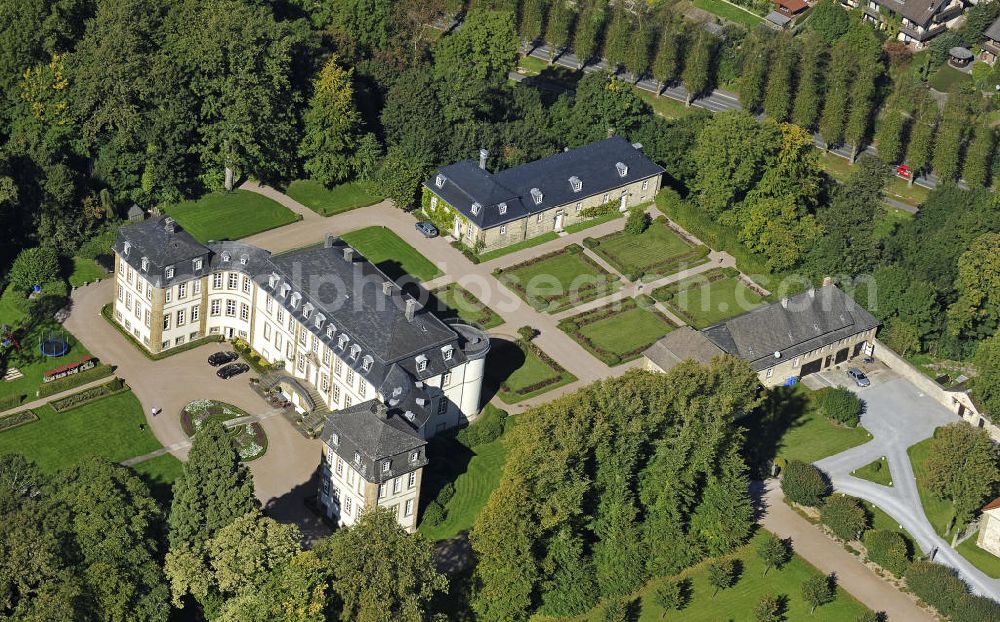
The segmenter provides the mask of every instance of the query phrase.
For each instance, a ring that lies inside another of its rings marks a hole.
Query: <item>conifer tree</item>
[[[328,186],[342,182],[350,177],[354,169],[353,157],[360,139],[361,119],[353,100],[352,69],[345,70],[340,67],[336,56],[331,56],[324,65],[314,84],[315,89],[305,116],[305,132],[299,151],[301,157],[305,160],[304,167],[312,178]]]

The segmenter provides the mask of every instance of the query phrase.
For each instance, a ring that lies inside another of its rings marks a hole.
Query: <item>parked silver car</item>
[[[851,367],[847,370],[847,374],[852,378],[859,387],[865,387],[870,386],[870,381],[868,377],[859,369]]]

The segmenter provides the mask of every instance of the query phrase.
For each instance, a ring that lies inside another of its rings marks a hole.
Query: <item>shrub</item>
[[[765,568],[764,575],[772,568],[780,569],[791,557],[791,551],[787,542],[775,535],[771,534],[767,534],[764,538],[759,541],[756,547],[756,551],[758,556],[764,564]]]
[[[633,235],[640,235],[649,227],[650,220],[644,209],[639,206],[629,209],[627,220],[624,227],[625,234]]]
[[[421,520],[422,524],[433,527],[442,523],[446,517],[446,513],[442,505],[435,500],[430,502],[424,510],[423,515]]]
[[[600,242],[596,239],[592,237],[587,237],[582,240],[582,245],[589,249],[593,249],[599,246]]]
[[[618,599],[607,604],[604,610],[602,617],[602,622],[628,622],[630,619],[630,603],[624,600]]]
[[[914,561],[905,572],[905,577],[908,587],[920,598],[937,609],[943,616],[951,616],[959,610],[961,601],[969,596],[965,584],[956,576],[955,571],[948,567],[928,561]],[[1000,605],[994,605],[994,616]],[[956,616],[955,622],[959,622]],[[985,617],[979,620],[991,618]]]
[[[450,243],[452,247],[458,250],[468,259],[474,264],[479,264],[481,260],[480,259],[477,254],[470,249],[461,242],[459,241],[454,241]]]
[[[443,507],[455,496],[455,487],[453,482],[447,482],[439,491],[435,500],[438,503]]]
[[[860,421],[860,416],[862,412],[863,403],[854,393],[844,387],[826,387],[815,392],[815,401],[826,417],[832,420],[855,428]]]
[[[45,397],[68,390],[107,376],[113,372],[113,367],[109,365],[99,365],[96,367],[54,380],[39,386],[37,393],[38,397]]]
[[[810,613],[813,613],[818,606],[831,602],[835,599],[836,593],[830,577],[818,575],[815,575],[803,581],[801,588],[803,597],[810,606]]]
[[[27,294],[36,285],[40,285],[57,280],[59,276],[59,267],[58,256],[54,248],[46,246],[23,249],[15,259],[9,271],[8,278],[11,287],[20,293]]]
[[[523,326],[518,329],[518,333],[521,338],[526,342],[530,341],[535,338],[538,334],[537,330],[530,326]]]
[[[838,538],[847,541],[858,539],[868,526],[868,514],[858,500],[847,496],[838,495],[827,499],[821,510],[821,519],[824,525],[830,528]]]
[[[802,505],[814,507],[820,505],[822,501],[829,493],[828,483],[822,472],[814,466],[797,460],[792,460],[787,464],[782,481],[782,488],[786,497],[791,501]]]
[[[459,431],[457,436],[459,441],[469,448],[495,441],[503,434],[505,422],[508,414],[488,403],[481,416],[475,422]]]
[[[580,217],[588,219],[611,214],[618,210],[620,204],[618,200],[612,200],[597,206],[594,206],[583,209],[580,213]]]
[[[52,401],[49,404],[54,411],[61,412],[72,409],[122,391],[125,386],[120,379],[115,379],[117,380],[81,391],[60,399]]]
[[[906,571],[910,555],[907,543],[903,536],[897,532],[888,530],[873,529],[864,533],[864,542],[868,555],[868,559],[896,575],[901,577]]]
[[[783,619],[783,611],[782,602],[778,596],[769,593],[763,595],[753,609],[753,619],[757,622],[778,622]]]
[[[645,294],[642,294],[638,296],[637,295],[636,300],[637,304],[641,307],[647,309],[655,307],[656,300],[650,296]]]

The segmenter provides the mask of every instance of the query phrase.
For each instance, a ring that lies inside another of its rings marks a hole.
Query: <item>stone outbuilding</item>
[[[1000,496],[983,507],[981,521],[977,541],[977,545],[982,549],[991,553],[996,556],[1000,557]]]

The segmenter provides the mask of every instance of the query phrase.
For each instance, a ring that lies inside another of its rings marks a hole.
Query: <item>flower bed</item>
[[[107,383],[81,391],[63,398],[49,402],[49,404],[55,412],[60,413],[106,397],[112,395],[123,392],[129,389],[120,378],[115,378]]]
[[[233,405],[218,401],[205,399],[193,401],[186,405],[180,415],[182,429],[188,436],[192,436],[202,429],[210,420],[217,420],[223,424],[228,421],[249,416],[245,411]],[[239,455],[243,461],[250,461],[259,458],[266,452],[268,444],[266,434],[259,422],[231,426],[227,430]]]
[[[32,410],[27,410],[0,417],[0,432],[33,422],[38,420],[39,418]]]

